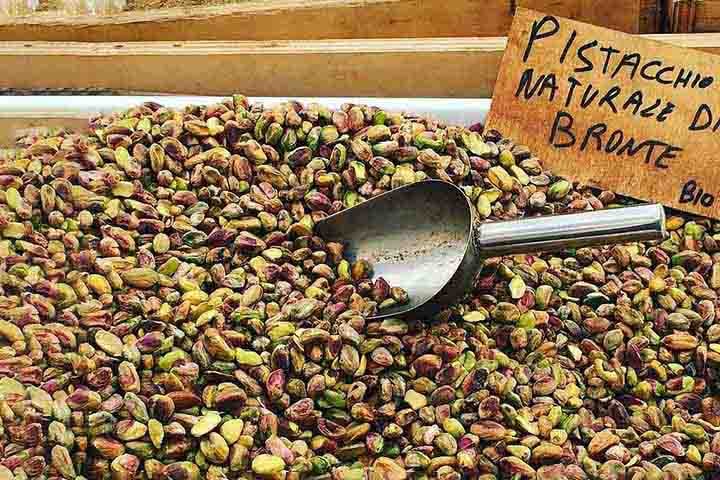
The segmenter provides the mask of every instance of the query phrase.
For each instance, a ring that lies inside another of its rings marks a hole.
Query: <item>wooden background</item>
[[[0,22],[0,41],[72,41],[95,42],[214,40],[264,40],[311,39],[505,36],[509,28],[514,10],[518,5],[631,33],[654,33],[656,18],[646,0],[253,0],[245,2],[214,6],[197,6],[141,11],[130,11],[109,16],[67,15],[55,11],[43,12]]]
[[[32,15],[12,18],[0,18],[0,40],[20,41],[27,40],[100,42],[123,41],[256,40],[309,39],[498,36],[506,35],[516,8],[520,6],[630,33],[667,33],[720,32],[720,0],[128,0],[127,11],[110,15],[99,16],[66,12],[62,5],[73,0],[41,0],[41,10]]]
[[[94,88],[125,92],[147,92],[214,95],[225,95],[235,92],[264,96],[342,96],[491,97],[514,9],[522,6],[634,34],[659,31],[667,22],[667,11],[690,2],[687,0],[253,0],[230,4],[130,11],[111,16],[65,15],[53,10],[0,21],[0,89]],[[720,34],[707,33],[690,35],[662,35],[659,39],[720,53]],[[703,9],[696,9],[696,23],[711,31],[710,22],[700,23],[720,0],[705,0]],[[180,3],[194,0],[171,0]]]
[[[506,43],[506,37],[479,38],[249,41],[204,42],[183,42],[80,43],[76,42],[0,42],[0,76],[0,89],[87,88],[108,89],[117,91],[198,95],[228,95],[235,92],[256,96],[358,96],[482,98],[491,96]],[[650,35],[646,37],[720,54],[720,39],[717,34],[676,34],[672,35]]]

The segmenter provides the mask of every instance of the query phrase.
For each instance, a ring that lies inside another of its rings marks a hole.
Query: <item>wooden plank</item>
[[[229,40],[302,40],[356,38],[408,38],[494,36],[505,35],[509,28],[514,10],[518,4],[546,12],[632,33],[640,32],[640,0],[446,0],[255,0],[249,2],[228,5],[127,12],[111,16],[69,16],[56,12],[43,12],[0,24],[0,41],[71,41],[94,42]]]
[[[9,73],[0,76],[0,89],[94,88],[130,92],[157,92],[194,95],[226,95],[237,92],[255,96],[346,96],[490,98],[506,42],[504,37],[480,38],[257,42],[172,42],[101,43],[8,42],[0,44],[0,71]],[[713,53],[720,53],[720,34],[677,35],[647,35],[647,37]]]
[[[12,73],[0,76],[0,88],[99,88],[126,91],[161,92],[182,94],[225,95],[235,92],[256,96],[299,96],[486,97],[490,95],[505,44],[505,38],[476,39],[300,41],[296,42],[199,42],[101,43],[9,42],[0,44],[0,71]]]

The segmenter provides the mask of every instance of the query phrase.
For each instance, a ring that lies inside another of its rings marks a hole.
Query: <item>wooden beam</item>
[[[0,88],[98,88],[122,91],[158,92],[195,95],[225,95],[237,92],[255,96],[319,96],[336,97],[359,96],[410,97],[489,97],[505,44],[505,38],[476,39],[301,41],[267,42],[223,42],[79,43],[12,42],[0,44],[0,74]]]
[[[401,97],[423,97],[490,98],[506,42],[504,37],[468,38],[247,42],[156,42],[108,43],[0,42],[0,88],[40,89],[49,88],[107,89],[123,92],[155,92],[195,95],[226,95],[236,92],[254,96]],[[648,35],[644,37],[720,54],[720,34],[675,34],[671,35]]]
[[[640,32],[641,0],[469,0],[255,0],[238,4],[127,12],[111,16],[69,16],[56,12],[44,12],[0,23],[0,41],[71,41],[94,42],[230,40],[307,40],[353,38],[382,38],[500,36],[507,34],[515,7],[519,4],[537,10],[631,33]]]

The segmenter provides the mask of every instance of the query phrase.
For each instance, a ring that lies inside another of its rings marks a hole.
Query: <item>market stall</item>
[[[712,480],[720,473],[720,229],[716,187],[717,117],[720,34],[712,33],[712,1],[525,1],[414,0],[274,1],[194,5],[184,2],[0,2],[0,301],[0,480],[491,480],[495,479]]]

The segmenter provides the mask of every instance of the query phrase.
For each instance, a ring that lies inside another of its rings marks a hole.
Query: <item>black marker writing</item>
[[[701,187],[700,189],[698,183],[694,180],[690,180],[684,184],[679,197],[679,203],[683,204],[690,203],[697,206],[699,204],[705,207],[710,207],[714,204],[715,196],[704,191]]]

